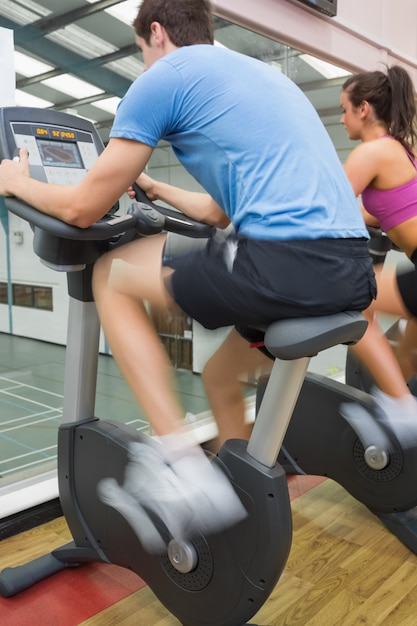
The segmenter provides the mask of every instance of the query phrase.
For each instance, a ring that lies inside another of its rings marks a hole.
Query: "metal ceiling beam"
[[[336,123],[340,124],[340,119],[342,115],[342,112],[340,107],[331,107],[327,108],[319,108],[318,111],[319,116],[323,118],[337,116],[338,118],[338,122]]]
[[[53,104],[47,108],[51,109],[62,110],[76,108],[84,105],[93,104],[98,101],[102,101],[108,98],[112,97],[112,95],[107,93],[108,94],[98,94],[78,99],[69,99],[63,102]]]
[[[92,59],[84,60],[84,64],[85,68],[91,68],[107,64],[114,61],[139,53],[139,51],[135,43],[121,48],[116,51],[100,57],[96,57]],[[36,84],[50,78],[63,74],[68,71],[59,67],[47,72],[31,77],[26,77],[18,80],[16,86],[19,90],[32,84]],[[81,69],[81,64],[76,68]]]
[[[82,19],[85,17],[101,12],[107,8],[114,5],[119,4],[123,0],[99,0],[93,4],[89,4],[67,12],[59,14],[54,13],[39,19],[23,26],[18,26],[18,29],[22,31],[27,41],[36,38],[42,37],[46,34],[53,32]]]
[[[75,75],[89,83],[107,92],[119,97],[123,97],[131,84],[131,81],[108,69],[95,64],[93,59],[87,60],[74,52],[55,43],[46,38],[35,38],[27,41],[27,31],[22,27],[7,18],[0,16],[0,26],[13,30],[15,45],[45,61],[59,67],[64,71]]]
[[[324,78],[312,81],[307,81],[298,85],[300,87],[305,91],[309,91],[320,90],[326,88],[338,87],[338,88],[342,87],[342,86],[347,79],[347,75],[342,77],[340,77],[329,79]]]
[[[113,126],[114,118],[115,117],[111,117],[106,120],[98,121],[100,122],[95,122],[95,126],[98,130],[105,129],[109,129]]]

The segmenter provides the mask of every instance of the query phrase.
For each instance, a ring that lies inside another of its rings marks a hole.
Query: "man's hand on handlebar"
[[[158,199],[156,194],[153,192],[154,182],[155,182],[151,177],[144,173],[142,173],[135,181],[139,187],[143,190],[148,198],[152,201],[154,201]],[[130,198],[134,200],[136,198],[135,191],[131,185],[127,191]]]
[[[224,212],[209,194],[205,192],[188,191],[170,184],[155,180],[150,177],[146,174],[142,173],[135,181],[147,197],[152,202],[156,200],[164,202],[193,220],[207,224],[222,229],[229,225],[230,221]],[[132,186],[128,190],[128,194],[133,200],[135,197],[135,192]]]
[[[13,195],[9,190],[10,181],[17,176],[25,176],[30,177],[30,169],[28,157],[29,157],[28,152],[26,148],[21,148],[18,155],[17,155],[12,159],[3,159],[0,165],[0,195],[5,196],[11,196]]]

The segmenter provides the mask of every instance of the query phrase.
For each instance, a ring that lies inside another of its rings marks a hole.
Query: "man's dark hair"
[[[151,33],[150,27],[153,22],[159,22],[165,29],[171,41],[175,46],[180,47],[198,44],[213,44],[214,38],[214,30],[211,6],[209,0],[143,0],[133,26],[137,35],[145,40],[149,45]]]

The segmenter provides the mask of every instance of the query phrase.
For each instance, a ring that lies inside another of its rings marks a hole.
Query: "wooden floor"
[[[417,558],[369,512],[333,481],[327,480],[292,501],[294,529],[292,550],[284,572],[273,593],[261,609],[249,622],[258,626],[356,626],[364,624],[371,626],[417,626]],[[178,621],[172,617],[146,586],[91,618],[81,622],[82,626],[178,626]],[[43,554],[69,540],[69,535],[64,519],[59,519],[0,543],[1,564],[17,565]],[[30,616],[28,624],[48,626],[61,626],[59,618],[54,625],[45,622],[39,614],[39,623]],[[0,615],[0,623],[6,625]]]

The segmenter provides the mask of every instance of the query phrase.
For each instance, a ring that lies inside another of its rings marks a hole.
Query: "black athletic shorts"
[[[400,270],[397,275],[397,282],[400,294],[405,306],[412,316],[417,317],[417,248],[412,255],[411,260],[415,266],[414,268],[406,271]]]
[[[181,245],[174,255],[169,252],[169,236],[163,262],[174,269],[168,287],[174,299],[181,309],[209,330],[230,325],[241,326],[267,324],[279,319],[296,317],[325,315],[345,310],[365,310],[376,296],[375,278],[366,239],[334,239],[275,241],[250,239],[232,234],[226,238],[220,235],[208,240],[203,248],[181,254]]]

